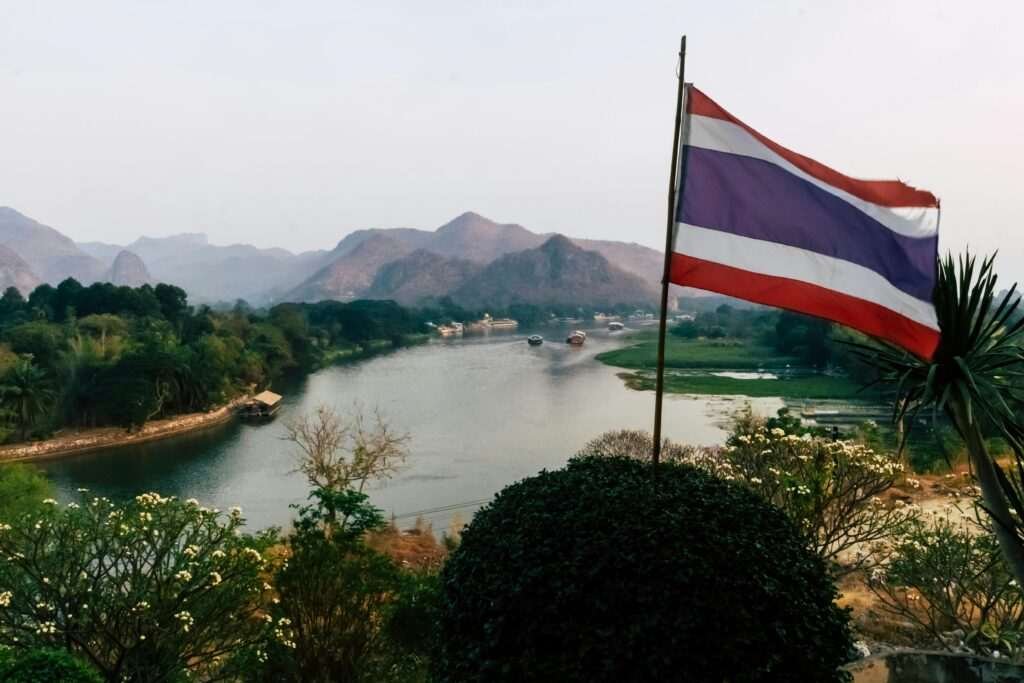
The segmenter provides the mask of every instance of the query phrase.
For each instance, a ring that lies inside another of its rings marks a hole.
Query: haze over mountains
[[[162,238],[141,237],[127,246],[95,242],[76,243],[65,235],[10,208],[0,207],[0,286],[16,286],[25,293],[43,281],[55,284],[70,276],[85,284],[102,280],[131,286],[164,281],[184,288],[194,302],[229,302],[242,298],[257,306],[284,301],[315,301],[324,299],[391,298],[410,306],[432,297],[449,296],[465,306],[502,306],[512,303],[643,304],[655,301],[663,263],[660,252],[632,243],[576,239],[533,232],[517,224],[500,224],[469,211],[433,231],[405,228],[357,230],[346,235],[333,249],[294,253],[281,248],[264,249],[245,244],[222,246],[210,244],[204,234],[188,233]]]

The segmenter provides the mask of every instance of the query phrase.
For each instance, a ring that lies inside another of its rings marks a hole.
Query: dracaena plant
[[[1017,414],[1024,405],[1024,393],[1018,383],[1024,372],[1024,321],[1019,312],[1020,299],[1014,285],[1005,295],[996,292],[997,276],[993,268],[994,255],[980,260],[969,253],[956,258],[949,254],[939,262],[934,301],[942,338],[932,359],[926,360],[884,343],[854,344],[854,353],[880,371],[880,380],[895,387],[894,420],[912,419],[925,410],[934,418],[945,413],[965,442],[969,460],[981,490],[984,507],[992,517],[1002,553],[1019,583],[1024,586],[1024,499],[1021,484],[1024,471],[1024,427]],[[1002,436],[1012,449],[1016,460],[1009,473],[998,464],[985,444],[985,434]]]

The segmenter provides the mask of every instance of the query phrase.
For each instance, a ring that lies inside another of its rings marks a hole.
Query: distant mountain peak
[[[14,250],[42,280],[56,283],[70,276],[84,284],[89,284],[97,280],[104,270],[104,265],[98,260],[83,251],[66,235],[27,216],[10,207],[0,207],[0,242]]]
[[[0,293],[13,286],[26,296],[42,282],[21,256],[8,246],[0,244]],[[1,211],[7,207],[0,207]]]
[[[546,251],[570,251],[574,250],[585,251],[584,249],[576,244],[567,237],[561,234],[555,234],[542,244],[540,248]]]
[[[209,239],[207,233],[182,233],[171,235],[164,237],[150,237],[144,236],[137,239],[134,245],[142,245],[156,243],[173,244],[183,246],[205,246],[209,245]]]
[[[33,220],[16,210],[11,207],[5,206],[0,206],[0,217],[8,217],[12,218],[16,217],[21,218],[28,220]]]
[[[613,305],[618,304],[639,305],[653,302],[656,297],[655,289],[648,282],[613,265],[601,254],[581,248],[563,235],[553,235],[538,247],[504,255],[461,283],[450,295],[456,302],[468,307],[485,305],[503,307],[516,303],[537,304]]]
[[[143,260],[136,254],[128,250],[121,250],[116,257],[111,267],[105,276],[105,280],[119,286],[137,287],[152,282],[152,278]]]

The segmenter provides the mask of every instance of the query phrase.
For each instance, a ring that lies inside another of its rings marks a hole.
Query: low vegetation
[[[784,397],[796,399],[828,399],[869,400],[878,398],[877,393],[864,389],[863,385],[845,376],[814,374],[799,374],[771,379],[763,378],[750,379],[694,373],[690,374],[668,371],[665,377],[665,388],[668,393],[722,395],[739,395],[751,397]],[[654,390],[656,380],[654,372],[620,373],[629,388],[639,390]]]
[[[870,369],[853,354],[843,342],[862,339],[854,333],[834,327],[830,323],[793,313],[762,308],[739,309],[723,303],[714,310],[699,312],[693,320],[685,320],[672,326],[666,341],[665,364],[666,369],[665,388],[669,393],[762,396],[815,399],[877,400],[881,398],[878,387],[865,387],[865,379],[870,377]],[[620,375],[631,389],[654,390],[658,340],[656,331],[649,330],[634,334],[630,345],[599,354],[597,358],[604,363],[632,371]],[[713,370],[770,373],[775,377],[746,378],[713,374]]]
[[[980,508],[964,509],[954,507],[915,518],[892,536],[888,553],[870,571],[868,586],[876,598],[880,610],[899,621],[911,625],[911,637],[927,646],[961,652],[973,652],[1020,659],[1024,645],[1024,596],[1002,558],[990,518]]]

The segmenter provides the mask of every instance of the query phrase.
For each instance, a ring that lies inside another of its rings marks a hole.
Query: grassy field
[[[821,375],[774,379],[741,379],[698,374],[694,375],[667,375],[665,386],[668,393],[727,395],[741,395],[753,397],[777,397],[815,399],[871,400],[877,398],[877,394],[862,392],[859,384],[846,378]],[[630,388],[641,390],[653,390],[655,386],[654,372],[646,371],[619,374]]]
[[[670,369],[666,377],[666,392],[679,393],[820,399],[870,400],[878,398],[875,392],[863,392],[859,384],[845,377],[810,374],[774,379],[739,379],[699,373],[672,373],[671,370],[730,370],[747,371],[761,369],[771,371],[787,368],[800,369],[799,360],[783,355],[770,348],[738,340],[685,340],[668,335],[666,347],[666,368]],[[654,390],[657,349],[657,332],[652,330],[636,334],[629,346],[598,354],[597,359],[606,364],[635,371],[620,374],[630,388],[641,390]]]
[[[789,356],[781,355],[772,349],[735,340],[683,340],[668,334],[666,346],[666,367],[671,368],[750,370],[761,368],[772,369],[783,368],[787,365],[797,365],[797,360]],[[632,337],[633,343],[628,346],[599,354],[596,359],[609,365],[631,369],[655,369],[657,353],[657,332],[652,330],[637,334]]]

